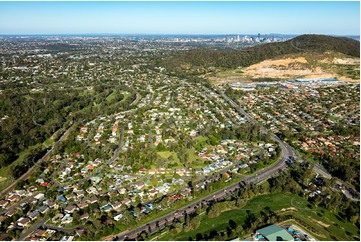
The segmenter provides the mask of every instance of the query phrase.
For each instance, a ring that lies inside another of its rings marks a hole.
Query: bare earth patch
[[[268,78],[284,80],[298,78],[336,78],[341,81],[343,81],[359,83],[360,59],[358,58],[354,58],[338,53],[330,53],[326,52],[325,54],[312,55],[304,56],[300,55],[296,56],[285,57],[278,59],[266,60],[242,69],[223,71],[225,72],[220,72],[215,76],[212,77],[208,76],[207,78],[214,83],[221,84],[239,82],[251,82],[251,79],[262,78]]]
[[[329,224],[326,224],[313,218],[309,216],[308,216],[311,220],[326,228],[330,226]]]
[[[306,59],[303,57],[300,57],[296,58],[290,58],[275,60],[266,60],[256,64],[250,66],[244,69],[254,69],[263,68],[271,66],[287,66],[292,63],[308,63]]]
[[[243,69],[244,75],[255,78],[295,78],[299,77],[308,78],[330,78],[335,77],[342,81],[360,81],[358,80],[353,80],[350,78],[344,77],[332,72],[324,70],[318,66],[311,68],[311,65],[299,65],[302,64],[308,64],[308,61],[303,57],[296,58],[291,58],[276,60],[267,60]],[[336,58],[331,61],[323,59],[324,63],[328,63],[348,65],[351,63],[357,63],[354,58],[350,58],[342,59]]]
[[[294,207],[288,207],[290,208],[285,208],[281,209],[281,212],[290,211],[299,211]]]
[[[348,65],[358,65],[360,64],[360,60],[355,58],[346,58],[340,59],[342,58],[334,58],[332,62],[335,64]]]

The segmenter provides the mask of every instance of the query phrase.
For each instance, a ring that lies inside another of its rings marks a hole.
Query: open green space
[[[196,138],[197,144],[199,143],[203,143],[207,141],[208,139],[208,137],[203,136],[199,136]]]
[[[124,101],[128,99],[131,95],[132,94],[126,91],[122,91],[121,94],[124,95],[123,99],[118,103],[120,104],[124,102]]]
[[[116,92],[114,89],[111,94],[106,98],[106,101],[109,101],[107,102],[111,101],[116,98]]]
[[[161,152],[157,152],[157,153],[161,158],[168,159],[173,156],[174,160],[176,155],[177,156],[175,152],[167,151],[159,151]]]
[[[194,147],[198,150],[200,150],[206,146],[207,146],[208,137],[203,136],[199,136],[195,139],[196,141],[196,143]]]
[[[217,73],[216,76],[220,78],[226,78],[232,76],[239,76],[239,77],[243,76],[243,71],[240,69],[230,69],[232,70],[228,70],[222,71]]]
[[[196,230],[187,232],[182,232],[176,235],[168,233],[158,238],[158,240],[184,240],[195,239],[197,233],[204,234],[209,234],[212,230],[219,231],[224,231],[229,225],[229,221],[230,219],[241,225],[245,224],[247,216],[247,213],[253,213],[257,219],[263,209],[264,212],[267,207],[278,215],[290,215],[302,224],[306,224],[317,231],[317,233],[311,233],[317,240],[356,240],[351,236],[355,236],[359,237],[359,228],[340,217],[339,218],[326,209],[319,207],[315,207],[306,200],[306,199],[294,194],[275,193],[277,194],[271,194],[258,196],[247,202],[247,204],[241,209],[232,210],[221,213],[218,217],[210,218],[205,214],[201,215],[201,224]],[[303,228],[308,229],[303,226]]]
[[[172,165],[173,168],[183,167],[183,165],[181,164],[179,159],[177,153],[170,151],[160,151],[156,154],[161,158],[165,160],[166,160],[166,164]],[[152,168],[159,168],[159,167],[154,165]]]
[[[195,149],[189,149],[187,150],[189,157],[188,155],[188,160],[192,162],[200,158],[197,154]]]
[[[199,157],[196,150],[192,148],[193,149],[187,149],[188,157],[189,162],[191,162],[191,167],[193,168],[197,168],[199,169],[204,167],[205,166],[204,162],[205,160],[203,158]]]
[[[0,170],[0,191],[1,191],[7,187],[12,183],[13,179],[11,176],[11,168],[22,163],[25,157],[29,155],[31,150],[39,146],[41,146],[46,149],[54,144],[54,140],[50,137],[41,144],[36,145],[32,146],[29,147],[18,154],[19,156],[11,165],[4,167],[3,166]]]
[[[18,154],[19,156],[11,165],[4,167],[3,166],[0,170],[0,176],[6,179],[2,180],[4,181],[7,180],[9,177],[10,179],[11,174],[10,172],[11,166],[15,166],[21,163],[24,159],[30,152],[30,150],[36,147],[37,146],[32,146],[30,147],[29,147]],[[2,181],[0,181],[0,188],[3,189],[4,189],[3,185],[4,185]]]
[[[188,157],[188,162],[192,165],[189,165],[193,168],[202,168],[205,166],[204,161],[204,159],[200,158],[197,153],[197,151],[193,148],[186,150]],[[168,160],[168,165],[169,163],[174,164],[178,163],[177,164],[175,167],[183,168],[184,167],[183,164],[181,164],[178,156],[176,152],[168,151],[160,151],[156,153],[162,158]]]

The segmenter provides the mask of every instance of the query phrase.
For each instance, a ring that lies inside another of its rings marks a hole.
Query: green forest
[[[110,86],[105,83],[95,86],[91,91],[84,87],[74,88],[66,88],[59,90],[50,86],[42,91],[32,91],[25,88],[13,88],[5,89],[0,96],[0,117],[7,117],[0,124],[0,168],[10,165],[19,157],[19,153],[29,148],[42,143],[56,133],[57,130],[69,128],[74,123],[81,123],[85,120],[90,120],[100,115],[112,114],[128,108],[131,103],[135,100],[135,91],[128,87],[124,86]],[[35,159],[40,157],[45,153],[43,149],[38,147],[33,149],[23,158],[22,162],[16,165],[13,169],[14,178],[20,177],[33,163]],[[126,98],[122,93],[125,92],[129,93]],[[56,135],[60,138],[60,132]]]

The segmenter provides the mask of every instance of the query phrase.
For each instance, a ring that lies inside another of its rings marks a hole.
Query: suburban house
[[[68,213],[73,213],[77,207],[74,205],[69,205],[63,210]]]
[[[21,219],[17,220],[17,224],[22,227],[24,227],[28,226],[31,221],[31,219],[29,218],[22,218],[24,217],[20,218]]]

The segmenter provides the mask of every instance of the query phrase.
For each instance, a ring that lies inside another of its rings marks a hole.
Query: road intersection
[[[202,203],[205,204],[223,199],[237,192],[242,189],[245,183],[254,184],[260,183],[281,172],[287,168],[287,162],[293,162],[296,158],[296,154],[289,145],[281,140],[274,134],[272,134],[271,139],[279,143],[282,153],[279,161],[270,167],[265,168],[253,175],[245,178],[240,182],[228,186],[223,189],[211,194],[173,212],[161,217],[128,232],[128,230],[116,235],[107,237],[108,240],[132,240],[138,237],[143,232],[149,232],[152,234],[160,229],[164,228],[167,224],[171,224],[173,220],[185,215],[193,213]],[[222,97],[226,100],[241,114],[252,123],[256,121],[223,92],[219,91]],[[206,91],[210,92],[211,91],[204,87]]]

